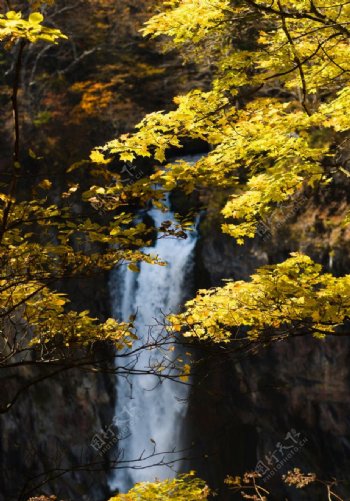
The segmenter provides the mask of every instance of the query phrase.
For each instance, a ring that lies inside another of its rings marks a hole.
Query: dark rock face
[[[0,501],[26,501],[30,497],[36,495],[56,495],[58,500],[105,501],[110,494],[107,482],[107,465],[108,451],[104,454],[93,448],[91,444],[95,434],[99,434],[111,425],[114,413],[115,393],[115,378],[113,374],[101,373],[94,373],[75,368],[62,371],[47,379],[44,378],[58,367],[34,368],[31,366],[2,373],[3,389],[7,399],[12,399],[18,390],[37,378],[43,380],[29,387],[19,394],[18,399],[10,410],[0,416]],[[92,279],[72,281],[65,289],[70,292],[70,297],[76,298],[72,307],[88,309],[103,319],[108,312],[109,306],[108,288],[106,279],[103,275]],[[105,360],[105,367],[113,363],[111,347],[99,346],[90,354],[99,360]],[[79,358],[82,354],[74,353],[75,358]]]
[[[1,418],[1,492],[0,499],[4,501],[25,500],[34,493],[56,494],[61,499],[106,500],[108,495],[106,472],[104,471],[104,459],[90,446],[93,436],[112,421],[111,410],[113,406],[111,400],[111,392],[107,381],[102,377],[92,377],[76,371],[68,371],[59,377],[39,383],[25,393],[8,413]],[[89,466],[91,462],[99,463],[93,473],[89,473]],[[85,472],[84,465],[88,465]],[[26,375],[22,374],[24,380]]]
[[[203,358],[201,373],[193,390],[189,412],[192,425],[192,437],[198,452],[194,467],[218,492],[220,500],[237,499],[222,486],[227,474],[235,475],[254,470],[261,459],[268,469],[264,478],[271,474],[265,485],[272,493],[271,499],[307,500],[326,499],[326,492],[312,487],[303,490],[285,487],[280,476],[297,466],[305,473],[314,472],[322,479],[336,478],[346,479],[350,470],[350,381],[349,366],[350,338],[337,338],[320,341],[307,336],[297,339],[278,343],[254,355],[244,354],[224,355],[222,350],[209,348],[198,354],[198,358]],[[198,250],[197,281],[200,287],[217,286],[223,278],[248,279],[258,266],[282,261],[293,251],[300,250],[325,266],[326,270],[340,276],[350,271],[350,230],[334,230],[332,224],[323,225],[323,232],[319,227],[322,221],[332,221],[332,217],[339,217],[339,210],[334,211],[337,190],[327,201],[327,206],[322,208],[310,202],[298,219],[289,221],[277,230],[272,229],[272,237],[265,240],[257,238],[241,247],[236,245],[233,239],[221,235],[217,229],[205,224]],[[297,441],[303,444],[287,459],[288,447],[294,445],[292,436],[298,436]],[[349,486],[344,491],[349,496]],[[279,467],[275,465],[285,459]]]

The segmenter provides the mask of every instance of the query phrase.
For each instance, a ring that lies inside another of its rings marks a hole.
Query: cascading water
[[[121,492],[127,491],[137,482],[174,477],[176,473],[167,466],[158,464],[164,457],[164,463],[173,461],[176,467],[182,445],[183,424],[187,408],[187,387],[165,378],[161,383],[155,375],[143,374],[117,378],[117,391],[116,420],[119,431],[119,448],[122,452],[123,469],[116,470],[110,483],[112,489],[117,489]],[[156,325],[156,319],[162,319],[164,315],[177,312],[181,306],[186,296],[186,284],[193,262],[193,255],[197,237],[195,232],[189,232],[187,239],[165,238],[157,239],[154,249],[145,249],[158,255],[162,260],[167,262],[167,266],[150,265],[146,263],[141,264],[139,274],[124,268],[113,272],[110,283],[114,316],[120,320],[128,320],[131,315],[136,315],[135,325],[139,339],[138,344],[146,343],[150,333],[155,337],[162,327]],[[129,363],[134,372],[146,370],[150,364],[150,359],[160,354],[154,351],[141,350],[136,361],[134,356],[123,360],[124,368]],[[154,208],[148,212],[157,228],[166,220],[174,220],[174,215],[170,212],[164,213]]]

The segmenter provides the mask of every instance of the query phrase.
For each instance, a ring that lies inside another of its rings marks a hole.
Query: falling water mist
[[[186,414],[188,390],[186,386],[165,378],[160,384],[158,377],[145,374],[117,378],[117,401],[115,413],[119,434],[119,454],[125,468],[115,470],[110,482],[111,488],[124,492],[128,490],[137,482],[175,477],[176,470],[181,464],[181,454],[184,420]],[[195,232],[189,232],[187,239],[165,238],[157,239],[153,249],[144,249],[157,255],[167,263],[167,267],[142,263],[138,274],[124,267],[113,272],[110,283],[114,317],[127,321],[131,315],[136,315],[135,325],[139,339],[138,344],[146,343],[150,333],[155,337],[162,327],[158,325],[156,319],[161,319],[167,314],[179,311],[188,291],[187,283],[191,273],[196,237]],[[148,369],[151,357],[158,355],[142,349],[135,364],[135,358],[123,359],[123,366],[132,365],[134,371]],[[171,212],[164,213],[154,208],[148,212],[157,228],[166,220],[175,219]],[[172,468],[160,463],[163,457],[165,463],[174,461]]]

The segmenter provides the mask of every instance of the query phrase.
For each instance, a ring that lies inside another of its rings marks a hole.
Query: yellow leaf
[[[123,161],[127,162],[128,161],[133,161],[135,159],[135,155],[132,153],[128,152],[124,152],[120,154],[120,160]]]
[[[42,180],[38,185],[40,188],[47,190],[51,188],[52,186],[52,182],[50,180],[46,179]]]
[[[111,161],[107,159],[106,159],[102,153],[98,150],[93,150],[90,155],[90,160],[94,163],[103,164],[107,164]]]
[[[32,24],[37,25],[35,24],[40,24],[43,20],[44,19],[42,14],[38,12],[33,12],[35,13],[31,13],[28,20],[29,20],[29,23]]]
[[[138,272],[140,271],[138,266],[136,266],[138,265],[134,263],[130,263],[128,266],[128,269],[134,272]]]

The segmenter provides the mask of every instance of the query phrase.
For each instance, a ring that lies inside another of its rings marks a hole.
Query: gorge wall
[[[112,420],[115,396],[113,375],[105,373],[97,374],[79,369],[64,370],[63,364],[63,370],[50,378],[44,379],[54,368],[35,368],[31,367],[2,371],[2,399],[11,399],[20,388],[37,378],[43,380],[31,386],[21,393],[12,408],[0,416],[0,501],[25,501],[34,494],[56,495],[58,500],[106,501],[110,492],[107,485],[106,456],[101,455],[90,445],[94,435],[110,425]],[[93,313],[103,318],[108,308],[109,300],[105,277],[96,277],[92,280],[77,281],[70,284],[71,297],[77,298],[76,307],[90,308]],[[91,356],[106,360],[105,367],[109,365],[110,354],[105,347],[101,346],[96,348]]]
[[[294,430],[307,438],[307,442],[266,485],[276,495],[271,499],[281,499],[288,495],[290,500],[317,499],[318,492],[310,488],[302,491],[284,487],[279,477],[296,466],[306,473],[315,472],[322,479],[333,477],[343,479],[350,466],[349,372],[348,363],[350,339],[346,336],[320,341],[307,336],[281,342],[260,350],[256,355],[240,353],[225,356],[217,349],[208,357],[205,350],[198,357],[204,356],[199,384],[192,392],[190,419],[192,423],[193,439],[201,457],[197,465],[198,473],[219,491],[219,500],[236,499],[223,486],[223,478],[228,474],[233,475],[255,470],[258,458],[267,463],[265,456],[270,456],[289,431]],[[218,286],[223,278],[248,279],[258,266],[282,262],[293,251],[304,252],[323,265],[325,270],[340,275],[348,273],[350,268],[350,228],[335,232],[332,223],[344,216],[350,193],[349,179],[340,174],[328,189],[321,189],[314,197],[306,197],[299,208],[297,217],[291,213],[284,214],[285,220],[271,229],[271,237],[256,238],[243,246],[236,245],[233,240],[220,234],[219,225],[204,221],[202,225],[202,236],[197,252],[197,281],[200,287]]]

